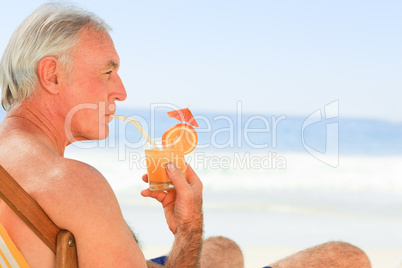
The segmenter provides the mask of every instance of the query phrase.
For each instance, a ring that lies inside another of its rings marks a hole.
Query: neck
[[[53,151],[64,157],[64,152],[68,142],[64,130],[64,118],[54,118],[58,116],[56,112],[50,110],[45,107],[39,107],[31,100],[26,100],[17,107],[9,109],[6,116],[5,121],[13,125],[14,128],[21,130],[33,135],[46,145]]]

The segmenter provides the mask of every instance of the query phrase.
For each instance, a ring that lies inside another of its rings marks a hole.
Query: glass
[[[169,190],[174,189],[174,186],[171,182],[168,177],[165,169],[168,163],[172,162],[178,167],[186,178],[186,166],[184,157],[183,152],[183,148],[182,143],[178,142],[174,140],[164,141],[158,140],[154,142],[160,149],[156,149],[148,143],[145,146],[145,155],[148,173],[149,189],[153,191],[164,190]]]

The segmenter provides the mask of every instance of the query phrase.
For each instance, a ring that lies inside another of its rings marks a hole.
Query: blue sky
[[[113,27],[112,37],[121,59],[120,73],[128,93],[128,99],[119,106],[126,109],[149,108],[151,103],[166,102],[185,107],[190,104],[194,113],[203,111],[236,112],[237,102],[241,100],[243,112],[306,116],[334,101],[339,100],[339,112],[342,117],[376,118],[402,122],[402,74],[402,28],[402,1],[356,1],[352,0],[328,1],[300,1],[238,0],[168,1],[164,0],[148,1],[121,1],[82,0],[77,4],[97,14]],[[2,54],[13,31],[30,12],[45,1],[33,0],[14,0],[0,6],[0,50]]]

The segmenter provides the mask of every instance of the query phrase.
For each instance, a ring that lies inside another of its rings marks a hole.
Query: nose
[[[116,72],[115,77],[115,83],[113,83],[112,89],[112,93],[108,96],[113,100],[124,101],[127,97],[127,93],[120,77]]]

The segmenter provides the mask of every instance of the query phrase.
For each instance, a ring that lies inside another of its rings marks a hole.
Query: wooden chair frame
[[[55,225],[44,211],[34,199],[20,186],[4,168],[0,164],[0,197],[34,232],[56,255],[56,268],[74,268],[78,267],[78,263],[75,238],[72,233],[66,230],[62,230]]]

